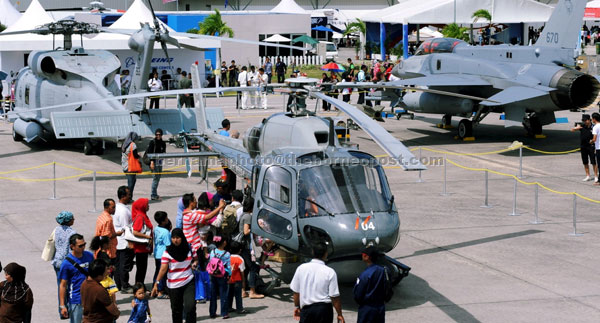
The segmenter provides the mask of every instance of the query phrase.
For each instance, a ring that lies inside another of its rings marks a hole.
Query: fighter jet
[[[542,137],[542,126],[556,122],[554,111],[582,108],[591,105],[598,96],[600,84],[596,78],[573,68],[586,4],[586,0],[560,0],[537,42],[532,46],[497,45],[493,46],[470,46],[462,40],[447,38],[436,38],[422,43],[413,56],[397,64],[392,73],[402,80],[378,84],[353,87],[385,88],[384,95],[394,97],[397,105],[410,111],[426,113],[443,114],[442,124],[449,127],[452,115],[464,117],[459,123],[458,134],[460,138],[471,137],[473,126],[477,125],[491,112],[504,113],[505,127],[522,124],[531,136]],[[430,91],[411,91],[410,87],[425,89]],[[471,96],[471,98],[455,96],[451,94]]]

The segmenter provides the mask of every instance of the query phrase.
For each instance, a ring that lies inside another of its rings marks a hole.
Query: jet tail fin
[[[577,48],[581,27],[583,24],[583,18],[587,0],[559,0],[550,18],[544,28],[539,38],[535,44],[535,46],[573,49]]]

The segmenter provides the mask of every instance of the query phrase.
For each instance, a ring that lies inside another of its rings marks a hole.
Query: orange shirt
[[[97,219],[96,224],[95,236],[107,236],[111,237],[109,241],[109,248],[107,252],[110,258],[116,258],[116,253],[117,243],[116,232],[114,228],[112,216],[105,211],[103,211]]]
[[[237,282],[242,281],[242,273],[245,269],[244,262],[243,258],[239,255],[233,254],[230,258],[230,262],[232,270],[232,273],[230,278],[229,283],[233,283]]]

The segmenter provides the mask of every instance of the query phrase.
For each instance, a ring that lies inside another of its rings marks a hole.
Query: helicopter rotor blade
[[[319,92],[311,92],[312,96],[330,103],[347,114],[357,124],[390,156],[397,160],[404,170],[425,170],[426,168],[400,141],[395,138],[386,130],[369,117],[352,105]]]
[[[49,29],[47,28],[35,28],[37,29],[23,30],[10,32],[6,32],[6,31],[0,33],[0,37],[2,36],[15,35],[31,33],[35,34],[46,35],[50,33]]]
[[[184,37],[196,39],[204,39],[224,41],[244,44],[257,45],[294,49],[303,51],[307,51],[307,48],[288,45],[284,45],[273,43],[264,42],[239,39],[225,37],[197,34],[185,33],[178,32],[174,33],[171,33],[171,35],[179,37]]]
[[[162,96],[190,94],[198,93],[199,94],[210,94],[218,92],[236,91],[256,91],[260,90],[260,87],[222,87],[218,88],[196,88],[175,90],[151,92],[147,92],[132,94],[117,96],[112,96],[99,99],[66,103],[40,108],[30,109],[17,107],[18,111],[10,111],[0,115],[0,116],[9,115],[13,115],[21,113],[26,113],[36,111],[50,110],[55,109],[74,106],[78,107],[85,104],[105,102],[113,100],[118,101],[125,99],[138,98],[142,98],[152,96]]]

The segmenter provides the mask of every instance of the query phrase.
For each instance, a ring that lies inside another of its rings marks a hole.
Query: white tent
[[[410,0],[391,7],[373,12],[362,17],[363,20],[370,22],[380,22],[398,24],[432,24],[437,23],[442,24],[446,24],[454,22],[454,7],[456,2],[456,23],[461,24],[470,24],[475,21],[471,16],[476,10],[483,9],[489,11],[492,17],[492,23],[517,23],[546,22],[552,13],[553,7],[530,0],[506,0],[500,1],[490,0]],[[479,20],[478,23],[482,23],[486,21]]]
[[[7,27],[9,27],[17,21],[21,17],[21,13],[13,7],[9,0],[0,0],[0,23],[6,26]]]
[[[270,12],[277,13],[282,13],[301,14],[305,14],[309,13],[300,6],[293,0],[282,0],[279,4],[272,9],[271,8]]]
[[[420,29],[419,30],[419,39],[422,40],[427,40],[425,39],[444,37],[442,33],[438,31],[436,31],[428,27],[424,27]],[[417,34],[418,33],[414,32],[413,33],[409,35],[409,41],[414,43],[417,39]]]
[[[265,42],[288,42],[292,41],[290,39],[285,37],[278,34],[275,34],[263,40]]]
[[[600,0],[595,0],[593,1],[589,1],[586,6],[584,17],[584,20],[589,20],[596,21],[600,20]]]
[[[46,36],[28,33],[28,34],[11,35],[5,36],[0,36],[0,50],[5,51],[41,50],[47,49],[48,50],[54,49],[52,47],[52,36],[48,35]],[[14,32],[34,29],[44,24],[50,23],[54,21],[41,5],[38,0],[33,0],[28,8],[20,18],[3,32]],[[55,38],[57,44],[62,43],[62,36],[60,36]]]

